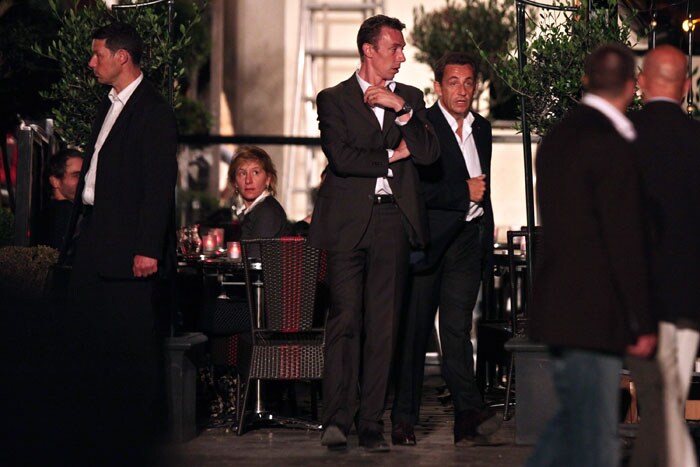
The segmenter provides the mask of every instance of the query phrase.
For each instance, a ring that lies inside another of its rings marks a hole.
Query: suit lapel
[[[445,118],[437,103],[429,110],[432,114],[431,122],[432,121],[442,149],[442,157],[447,156],[446,160],[453,169],[462,171],[467,174],[467,178],[469,178],[468,170],[463,155],[459,146],[454,132]]]
[[[138,106],[138,102],[144,91],[144,81],[142,81],[133,93],[120,113],[112,128],[103,145],[103,147],[108,146],[113,139],[117,137],[128,123],[132,114],[133,114]]]
[[[381,129],[375,114],[369,106],[364,103],[362,90],[356,76],[353,74],[349,79],[345,81],[346,99],[348,106],[352,108],[357,112],[365,119],[367,119],[379,132]]]
[[[472,125],[472,135],[473,135],[480,163],[481,169],[484,174],[488,175],[487,169],[490,165],[486,159],[486,154],[487,150],[486,147],[489,143],[485,138],[483,130],[483,126],[481,122],[477,119],[475,119]]]

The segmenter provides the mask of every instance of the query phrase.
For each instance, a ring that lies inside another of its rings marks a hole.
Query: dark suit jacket
[[[620,353],[641,334],[655,332],[650,309],[647,252],[645,247],[642,196],[633,145],[623,139],[604,115],[591,107],[581,105],[573,111],[542,140],[537,155],[537,193],[544,236],[542,256],[538,260],[534,280],[534,305],[531,310],[530,331],[532,337],[554,346]]]
[[[656,101],[647,104],[644,109],[630,116],[638,130],[638,146],[637,161],[643,175],[647,210],[651,226],[652,243],[647,252],[651,261],[652,299],[656,316],[665,321],[676,322],[678,318],[686,318],[700,324],[700,308],[697,301],[695,288],[700,284],[700,240],[698,236],[700,232],[700,153],[697,146],[700,141],[700,122],[690,119],[677,103]]]
[[[265,199],[255,206],[250,212],[245,215],[241,224],[241,239],[277,238],[288,234],[289,228],[286,214],[283,207],[280,204],[273,196],[267,196]]]
[[[98,243],[91,246],[99,252],[101,260],[97,266],[101,276],[121,279],[132,278],[133,259],[136,254],[158,259],[161,274],[174,265],[175,245],[175,208],[174,197],[177,172],[177,133],[174,112],[155,87],[144,79],[129,99],[112,128],[100,151],[96,178],[94,207],[92,213],[91,228]],[[85,159],[76,198],[76,210],[82,209],[82,195],[86,173],[90,165],[95,143],[110,104],[109,99],[105,99],[99,108],[85,152]]]
[[[442,256],[463,225],[469,203],[469,192],[466,180],[471,177],[453,131],[437,103],[427,110],[427,116],[440,142],[440,157],[438,161],[428,166],[418,166],[419,175],[426,201],[430,238],[425,260],[413,267],[416,272],[434,267]],[[484,118],[473,112],[475,119],[472,126],[472,131],[482,170],[486,177],[487,188],[482,205],[484,210],[483,219],[485,236],[482,247],[484,252],[484,273],[490,274],[492,261],[493,241],[494,222],[490,196],[490,170],[492,150],[492,136],[490,123]]]
[[[395,92],[403,97],[413,108],[413,116],[405,126],[395,124],[395,113],[391,110],[386,110],[382,130],[370,107],[363,102],[363,93],[354,73],[349,79],[323,91],[317,97],[318,118],[323,151],[329,162],[329,171],[319,191],[310,228],[309,241],[314,247],[340,251],[353,249],[361,239],[371,216],[376,178],[386,176],[389,168],[386,148],[396,148],[403,137],[412,156],[392,164],[393,178],[388,179],[397,203],[404,217],[409,240],[413,245],[424,245],[427,237],[426,228],[425,209],[415,164],[430,164],[440,156],[437,140],[426,119],[422,92],[413,87],[397,83]]]

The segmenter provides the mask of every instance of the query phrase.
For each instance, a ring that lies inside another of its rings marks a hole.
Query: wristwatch
[[[406,101],[404,105],[399,111],[396,112],[396,117],[399,117],[409,113],[412,111],[412,108]]]

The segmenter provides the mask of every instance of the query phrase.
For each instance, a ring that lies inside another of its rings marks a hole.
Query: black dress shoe
[[[326,446],[330,450],[344,450],[347,446],[347,438],[345,434],[338,426],[334,425],[328,425],[323,431],[321,437],[321,445]]]
[[[392,425],[392,430],[391,437],[393,445],[397,445],[412,446],[416,445],[416,439],[413,425],[405,422],[399,422]]]
[[[470,410],[458,412],[455,417],[454,432],[454,441],[456,445],[470,446],[491,444],[487,436],[494,433],[500,428],[502,421],[498,416],[496,412],[490,409],[481,409],[479,410]]]
[[[364,447],[367,452],[390,452],[390,447],[386,442],[384,438],[382,433],[375,431],[365,431],[359,434],[359,446]]]

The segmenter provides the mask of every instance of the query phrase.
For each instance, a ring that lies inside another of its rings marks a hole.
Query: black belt
[[[373,197],[373,204],[377,205],[384,204],[394,204],[395,200],[394,195],[390,194],[375,194]]]

